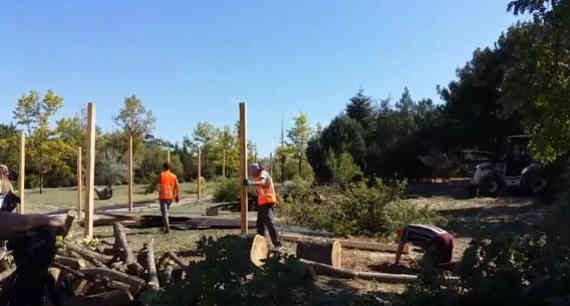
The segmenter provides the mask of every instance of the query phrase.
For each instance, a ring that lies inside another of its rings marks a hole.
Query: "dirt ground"
[[[467,182],[463,180],[454,180],[448,183],[424,184],[409,185],[405,195],[410,205],[427,205],[437,210],[449,220],[445,228],[455,236],[453,260],[459,261],[473,237],[487,236],[506,231],[520,231],[539,222],[546,210],[530,198],[517,196],[513,194],[505,194],[496,198],[470,198],[467,193]],[[183,257],[196,247],[196,242],[203,236],[219,237],[230,234],[238,234],[239,230],[173,230],[167,235],[161,233],[159,228],[150,228],[146,229],[127,229],[128,242],[134,250],[140,250],[145,242],[152,240],[158,258],[164,251],[174,251]],[[403,257],[401,266],[393,266],[394,254],[345,249],[343,253],[343,267],[360,271],[415,274],[417,270],[417,263],[422,254],[420,249],[412,248],[412,255]],[[405,285],[389,284],[360,280],[349,280],[319,277],[318,286],[327,292],[359,293],[370,292],[400,293],[405,289]],[[189,197],[184,205],[173,205],[170,215],[203,216],[207,208],[213,205],[212,200],[197,202]],[[100,240],[113,241],[112,227],[95,227],[95,237]],[[152,214],[159,215],[158,204],[152,204],[137,209],[137,213]],[[239,218],[239,213],[220,210],[220,218]],[[76,237],[82,237],[83,229],[77,226],[71,232]],[[294,243],[285,243],[289,253],[294,254],[296,246]],[[249,220],[255,220],[256,212],[249,212]],[[193,258],[186,257],[187,262]]]

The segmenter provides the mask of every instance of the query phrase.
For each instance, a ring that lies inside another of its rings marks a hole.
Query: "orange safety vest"
[[[178,181],[176,175],[169,171],[163,171],[160,176],[159,185],[159,199],[164,200],[173,200],[177,194],[178,190]]]
[[[256,189],[258,198],[258,205],[262,206],[268,204],[277,202],[277,199],[273,183],[271,176],[269,176],[266,172],[267,178],[269,180],[268,184],[262,185],[256,185]]]

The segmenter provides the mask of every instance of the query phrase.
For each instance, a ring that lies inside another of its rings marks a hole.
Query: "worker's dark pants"
[[[159,199],[160,204],[160,208],[163,220],[163,227],[167,232],[169,229],[169,218],[168,211],[170,206],[172,202],[172,200],[165,200],[161,199],[160,201]]]
[[[274,246],[280,248],[281,244],[280,238],[275,228],[273,223],[274,215],[273,211],[274,203],[268,203],[266,204],[257,206],[257,230],[258,234],[264,236],[266,228],[269,232],[270,236]]]

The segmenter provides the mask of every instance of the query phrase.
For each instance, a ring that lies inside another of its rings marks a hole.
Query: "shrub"
[[[220,202],[227,202],[239,200],[240,194],[240,189],[241,187],[238,180],[234,178],[230,179],[231,178],[221,178],[216,180],[216,186],[214,192],[214,197],[215,201]]]
[[[251,241],[251,236],[226,236],[216,240],[203,237],[198,243],[197,255],[204,256],[204,260],[190,263],[187,274],[192,276],[186,281],[166,288],[159,292],[146,292],[141,299],[143,304],[156,306],[221,305],[311,305],[312,291],[312,282],[304,265],[297,259],[292,256],[282,255],[276,255],[269,258],[264,267],[258,268],[251,263],[248,252]]]
[[[360,178],[363,174],[360,168],[355,164],[351,154],[345,152],[338,155],[334,154],[333,150],[330,150],[326,159],[325,163],[329,170],[332,175],[332,179],[333,183],[342,184],[349,183]]]
[[[401,182],[388,186],[379,179],[375,179],[370,185],[363,182],[349,184],[346,188],[338,187],[332,190],[338,195],[329,195],[323,203],[312,203],[310,190],[305,190],[305,186],[300,185],[297,193],[293,193],[285,203],[283,210],[286,216],[291,223],[308,226],[315,229],[331,231],[338,234],[345,235],[387,236],[395,232],[397,228],[413,223],[426,223],[442,225],[446,220],[428,207],[419,207],[411,205],[400,198],[407,183]]]

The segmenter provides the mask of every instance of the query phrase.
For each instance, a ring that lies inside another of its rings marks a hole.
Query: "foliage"
[[[305,113],[299,113],[297,117],[293,117],[294,125],[291,129],[287,131],[287,136],[290,142],[292,154],[298,161],[298,170],[297,174],[302,176],[303,168],[303,163],[306,159],[305,153],[312,131],[311,127],[309,126],[308,117]]]
[[[333,151],[329,151],[329,153],[326,159],[326,164],[329,170],[332,175],[332,182],[339,184],[345,184],[351,182],[356,179],[362,176],[362,172],[358,166],[354,162],[351,155],[344,152],[336,156]]]
[[[290,195],[284,197],[283,214],[290,222],[317,229],[330,231],[342,235],[362,235],[379,237],[392,235],[398,228],[411,223],[423,223],[443,225],[446,220],[427,207],[417,207],[400,199],[406,184],[405,182],[398,182],[391,186],[384,184],[379,178],[368,184],[363,181],[350,184],[344,188],[333,188],[327,191],[326,199],[313,203],[312,190],[300,184],[297,191],[289,190]]]
[[[190,305],[311,305],[312,282],[308,276],[305,266],[293,256],[275,254],[269,258],[264,267],[258,268],[251,263],[248,250],[251,242],[251,237],[231,236],[226,236],[216,240],[204,237],[198,242],[197,255],[204,256],[204,261],[192,262],[189,267],[186,275],[193,275],[188,281],[168,287],[159,292],[147,292],[142,299],[145,305],[161,306]]]
[[[156,119],[150,110],[146,110],[140,99],[133,95],[124,99],[123,108],[120,110],[118,115],[113,118],[115,124],[119,126],[123,132],[124,137],[123,140],[123,150],[125,153],[128,149],[128,140],[131,135],[133,138],[133,152],[137,152],[142,144],[144,138],[152,133]]]
[[[570,2],[557,0],[548,1],[538,0],[518,0],[510,2],[508,7],[515,15],[527,13],[533,15],[533,20],[520,25],[511,31],[515,39],[514,47],[516,59],[506,72],[502,88],[505,94],[502,100],[507,112],[519,111],[523,115],[525,125],[533,137],[531,144],[531,148],[536,158],[545,163],[549,163],[570,152],[570,121],[568,115],[570,108],[568,101],[570,94]]]
[[[217,202],[227,202],[239,200],[240,194],[240,189],[241,187],[237,178],[226,178],[222,177],[216,181],[216,186],[214,192],[214,200]]]

